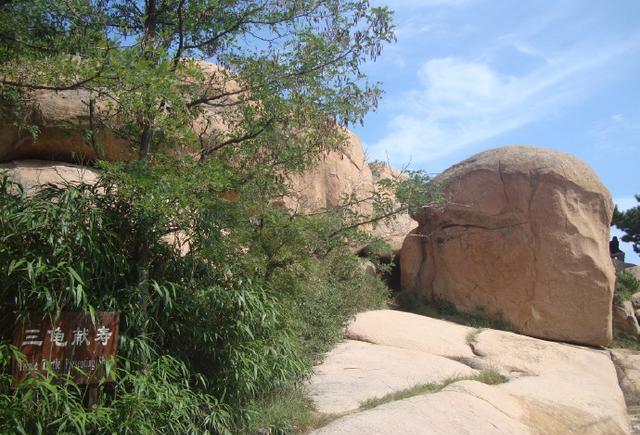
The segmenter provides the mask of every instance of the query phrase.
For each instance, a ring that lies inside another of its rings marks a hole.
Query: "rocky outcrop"
[[[82,183],[89,184],[93,184],[97,182],[100,171],[89,167],[76,165],[63,162],[56,162],[36,160],[26,160],[24,161],[15,161],[10,163],[0,164],[0,175],[5,174],[14,182],[20,184],[27,194],[31,194],[38,190],[43,186],[47,185],[51,185],[59,187],[68,186],[76,186]]]
[[[326,152],[315,165],[303,173],[290,176],[289,181],[290,194],[285,200],[285,205],[290,209],[302,213],[334,208],[342,204],[345,196],[364,200],[354,208],[358,213],[367,214],[371,213],[372,209],[371,201],[365,200],[371,197],[373,189],[373,176],[368,164],[360,141],[354,133],[347,131],[347,142],[342,150]]]
[[[313,433],[318,434],[441,434],[466,433],[499,434],[629,434],[630,427],[623,394],[618,384],[616,370],[608,352],[551,342],[511,333],[486,329],[480,330],[408,313],[381,310],[359,314],[347,329],[347,341],[328,354],[309,384],[310,396],[320,411],[337,413],[341,417]],[[469,373],[489,369],[496,370],[508,378],[508,382],[492,386],[469,379],[454,382],[438,392],[419,394],[409,398],[394,401],[369,409],[353,409],[356,403],[425,383],[437,383],[444,375],[455,379],[460,366],[466,366]]]
[[[481,306],[488,315],[502,316],[522,333],[543,338],[595,345],[605,345],[612,339],[611,307],[615,275],[608,251],[609,228],[613,206],[609,193],[589,166],[570,155],[546,149],[512,146],[480,153],[450,168],[434,180],[443,186],[448,205],[441,209],[423,209],[412,216],[420,225],[405,240],[401,256],[402,287],[430,300],[447,299],[462,311],[472,311]]]
[[[34,187],[28,167],[36,164],[40,178],[47,172],[61,171],[64,162],[88,165],[99,159],[114,161],[130,161],[138,157],[137,149],[122,135],[117,111],[108,101],[97,98],[87,89],[59,91],[34,91],[30,96],[31,103],[24,116],[27,123],[38,127],[38,134],[16,127],[11,121],[0,119],[0,163],[10,163],[19,173],[19,178]],[[373,208],[371,198],[375,190],[375,180],[358,137],[353,132],[345,131],[346,141],[341,149],[325,152],[314,166],[303,173],[289,178],[290,195],[284,199],[284,205],[295,212],[306,213],[337,207],[342,204],[344,197],[352,198],[356,204],[352,210],[364,216],[369,215]],[[202,74],[205,78],[197,93],[204,95],[221,95],[212,106],[202,103],[196,106],[199,111],[191,126],[203,149],[227,141],[232,132],[243,134],[239,114],[240,100],[243,94],[232,72],[227,69],[208,62],[195,62],[189,65],[195,69],[179,80],[186,82],[192,80],[188,74]],[[413,225],[406,214],[392,223],[366,228],[391,244],[395,250],[399,249],[403,238]],[[198,150],[181,147],[167,148],[160,144],[161,150],[173,156],[198,156]],[[376,177],[381,178],[399,176],[390,168],[385,168]],[[54,162],[48,170],[42,162],[24,163],[28,159]],[[91,141],[89,131],[95,132]]]
[[[39,130],[36,136],[26,129],[20,129],[9,122],[0,122],[0,163],[14,160],[33,159],[87,163],[95,160],[100,156],[108,160],[132,160],[135,156],[127,141],[116,136],[112,130],[95,127],[96,146],[94,147],[87,138],[87,130],[91,127],[90,114],[90,104],[91,96],[88,90],[67,90],[58,92],[46,91],[37,91],[33,93],[29,116],[29,122],[37,126]]]
[[[416,227],[416,223],[410,218],[408,211],[395,216],[391,221],[381,221],[374,226],[373,232],[376,236],[388,242],[394,253],[398,254],[402,247],[403,242],[406,236]],[[394,193],[389,191],[379,183],[383,180],[396,180],[406,178],[402,173],[386,164],[375,162],[369,165],[373,176],[374,189],[381,195],[390,198],[396,208],[401,206],[394,197]]]
[[[420,351],[368,343],[360,341],[347,340],[331,351],[310,381],[310,397],[314,403],[317,411],[324,413],[336,413],[357,410],[362,403],[368,399],[379,397],[426,383],[439,383],[453,377],[471,376],[479,372],[461,363],[439,356]]]
[[[640,352],[624,349],[613,349],[611,352],[612,359],[616,366],[620,383],[628,407],[636,407],[640,406]]]
[[[623,392],[631,422],[632,434],[640,434],[640,352],[626,349],[612,349],[610,352],[617,371],[620,386]]]
[[[613,307],[613,326],[615,335],[618,336],[632,338],[636,340],[640,338],[640,326],[636,317],[634,307],[631,301],[615,300]]]
[[[57,91],[39,90],[30,95],[30,104],[23,115],[27,123],[38,128],[37,134],[33,134],[28,129],[16,127],[12,121],[0,119],[0,163],[14,160],[35,159],[87,164],[99,159],[114,161],[131,161],[139,156],[134,146],[119,132],[121,125],[117,108],[113,107],[110,100],[98,98],[87,89]],[[237,108],[239,86],[228,70],[208,62],[196,62],[193,68],[198,68],[205,77],[202,93],[226,95],[216,99],[215,106],[203,104],[198,105],[199,112],[191,126],[203,147],[224,140],[229,132],[237,128],[238,121]],[[176,156],[195,155],[198,150],[181,147],[170,148],[160,145],[164,152]],[[94,140],[89,140],[89,131],[94,131]],[[182,81],[189,82],[189,77],[182,77]]]

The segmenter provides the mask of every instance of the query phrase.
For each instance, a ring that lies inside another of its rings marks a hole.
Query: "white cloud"
[[[451,56],[427,60],[416,72],[417,86],[399,97],[385,103],[385,109],[393,114],[388,123],[387,133],[378,141],[368,145],[370,155],[374,158],[383,158],[388,154],[392,164],[405,165],[410,159],[413,164],[423,164],[465,147],[487,140],[545,117],[569,104],[575,104],[595,89],[603,76],[598,72],[613,59],[636,48],[636,40],[624,45],[603,47],[596,52],[574,48],[562,53],[555,53],[542,65],[522,76],[514,76],[502,73],[487,63]]]

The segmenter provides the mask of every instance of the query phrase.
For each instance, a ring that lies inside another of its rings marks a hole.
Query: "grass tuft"
[[[478,337],[479,335],[485,328],[478,328],[473,331],[469,332],[465,337],[467,345],[472,346],[477,344]]]
[[[622,335],[620,336],[616,336],[612,341],[608,347],[611,348],[620,348],[638,351],[640,350],[640,343],[637,339],[627,335]]]
[[[294,433],[307,433],[315,429],[325,426],[343,415],[340,414],[325,414],[315,411],[312,403],[305,395],[301,387],[280,390],[261,400],[253,403],[249,424],[244,428],[243,433],[289,434]]]
[[[494,370],[484,370],[477,375],[464,377],[456,377],[450,378],[440,383],[430,383],[418,385],[404,390],[388,394],[382,397],[369,399],[361,403],[360,410],[366,410],[374,408],[384,404],[424,394],[432,394],[440,391],[449,385],[459,381],[468,380],[472,380],[484,383],[490,385],[495,385],[508,382],[508,378]]]
[[[401,310],[434,318],[445,320],[464,325],[480,329],[484,329],[488,328],[514,332],[517,332],[516,326],[504,319],[504,313],[499,310],[493,314],[487,313],[484,307],[478,306],[471,312],[460,312],[451,302],[444,300],[429,302],[409,291],[402,291],[396,297],[396,302],[399,306]]]

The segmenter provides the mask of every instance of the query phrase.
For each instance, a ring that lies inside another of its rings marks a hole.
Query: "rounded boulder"
[[[405,239],[401,261],[402,287],[429,300],[447,300],[464,312],[482,312],[487,316],[506,320],[522,333],[536,337],[592,345],[607,345],[612,337],[612,302],[615,274],[608,252],[609,232],[613,206],[610,194],[590,167],[573,156],[548,149],[518,146],[510,146],[482,152],[448,169],[434,180],[441,185],[448,203],[440,209],[425,208],[412,215],[420,226]]]

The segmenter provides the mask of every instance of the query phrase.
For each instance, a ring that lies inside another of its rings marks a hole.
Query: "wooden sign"
[[[63,312],[58,320],[53,321],[48,317],[43,319],[33,312],[30,319],[17,326],[14,335],[14,344],[27,357],[25,362],[13,362],[13,374],[17,383],[31,372],[47,373],[47,366],[58,374],[71,376],[77,384],[97,383],[106,376],[105,366],[108,358],[116,355],[118,336],[118,314],[113,312],[98,312],[95,316],[95,325],[90,316],[76,312]]]

